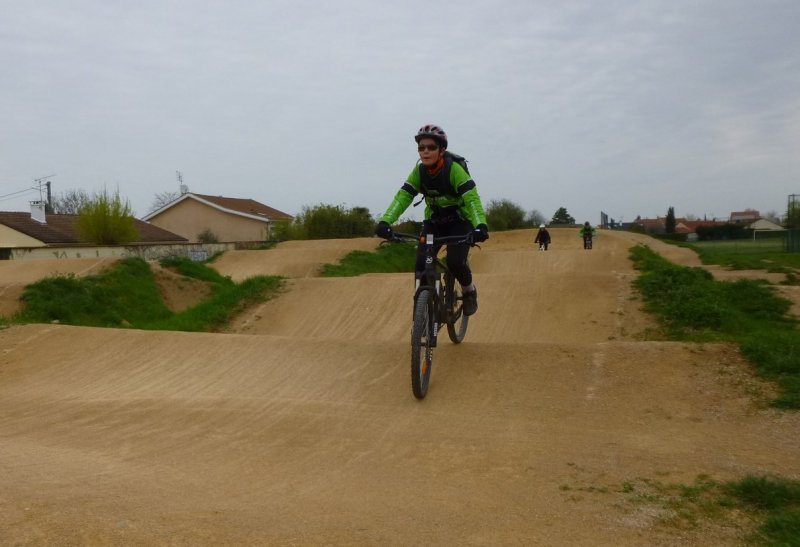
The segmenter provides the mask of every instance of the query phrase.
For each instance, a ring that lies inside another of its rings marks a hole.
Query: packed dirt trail
[[[81,328],[58,325],[13,326],[0,332],[0,545],[238,545],[736,545],[744,531],[735,523],[700,522],[696,527],[671,525],[669,509],[638,497],[647,481],[691,484],[699,474],[727,481],[751,473],[800,478],[800,415],[766,408],[771,387],[756,380],[733,346],[646,341],[642,333],[652,325],[630,285],[635,276],[627,252],[642,236],[602,231],[592,251],[583,251],[576,230],[554,229],[551,250],[535,251],[532,230],[500,233],[470,254],[479,294],[479,309],[461,346],[445,340],[436,351],[430,391],[424,401],[415,400],[410,389],[409,338],[413,284],[409,274],[379,274],[337,279],[313,277],[311,264],[302,265],[303,247],[226,254],[216,267],[231,278],[278,272],[292,276],[281,295],[245,312],[225,333],[205,334]],[[343,249],[340,242],[308,242],[318,253]],[[374,238],[352,243],[362,249],[374,248]]]

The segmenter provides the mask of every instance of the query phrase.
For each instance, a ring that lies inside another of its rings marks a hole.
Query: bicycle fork
[[[438,314],[439,316],[438,304],[441,287],[441,283],[439,279],[434,280],[433,286],[429,285],[422,285],[420,278],[415,281],[415,287],[414,304],[413,309],[416,310],[418,296],[421,292],[426,290],[431,292],[430,305],[433,312],[428,314],[429,328],[426,335],[428,339],[428,347],[433,348],[437,347],[439,325]]]

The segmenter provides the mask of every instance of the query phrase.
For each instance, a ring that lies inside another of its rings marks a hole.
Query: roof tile
[[[49,245],[60,244],[76,244],[81,243],[75,226],[78,215],[58,214],[47,214],[45,225],[32,219],[30,213],[18,212],[0,212],[0,223]],[[186,238],[173,233],[138,219],[134,218],[134,225],[139,234],[138,243],[175,242],[187,242]]]

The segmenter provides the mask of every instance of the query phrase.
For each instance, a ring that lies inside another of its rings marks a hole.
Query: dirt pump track
[[[663,511],[629,502],[620,485],[643,478],[690,483],[702,473],[724,481],[753,473],[800,479],[800,416],[764,407],[771,386],[756,380],[733,346],[645,341],[641,332],[652,325],[630,285],[636,275],[628,259],[628,248],[641,241],[678,263],[697,261],[693,254],[634,234],[601,231],[593,251],[584,251],[576,230],[554,229],[550,251],[536,251],[531,230],[500,233],[470,255],[481,303],[461,346],[445,340],[437,349],[429,396],[420,403],[410,393],[409,338],[413,283],[409,274],[378,274],[338,279],[314,277],[316,267],[353,249],[374,249],[376,239],[287,244],[268,251],[228,252],[214,267],[237,280],[256,273],[291,275],[281,295],[239,316],[226,333],[179,333],[41,325],[14,326],[0,332],[0,544],[43,545],[114,544],[431,545],[736,545],[742,530],[706,521],[688,528],[665,525]],[[1,265],[0,286],[19,286],[19,271]],[[74,271],[92,270],[88,262]]]

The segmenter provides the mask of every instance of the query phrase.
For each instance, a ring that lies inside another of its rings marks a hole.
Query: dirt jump
[[[225,333],[158,332],[45,325],[12,326],[0,332],[0,545],[31,545],[737,545],[748,522],[700,521],[691,527],[673,524],[669,508],[642,501],[635,494],[649,481],[690,484],[701,474],[723,481],[758,473],[800,479],[800,414],[768,408],[772,385],[759,381],[733,345],[647,341],[653,325],[631,285],[637,274],[628,258],[628,248],[642,240],[674,262],[700,265],[691,251],[661,245],[641,235],[601,231],[592,251],[584,251],[576,230],[553,229],[550,251],[537,251],[531,230],[498,233],[470,255],[480,301],[463,345],[439,341],[427,399],[416,401],[410,387],[409,345],[413,281],[411,274],[374,274],[351,278],[315,278],[319,263],[335,261],[351,248],[372,249],[378,240],[294,243],[271,250],[229,252],[214,267],[236,280],[262,272],[290,276],[280,295],[241,314]],[[1,264],[0,289],[23,282],[18,269]]]

